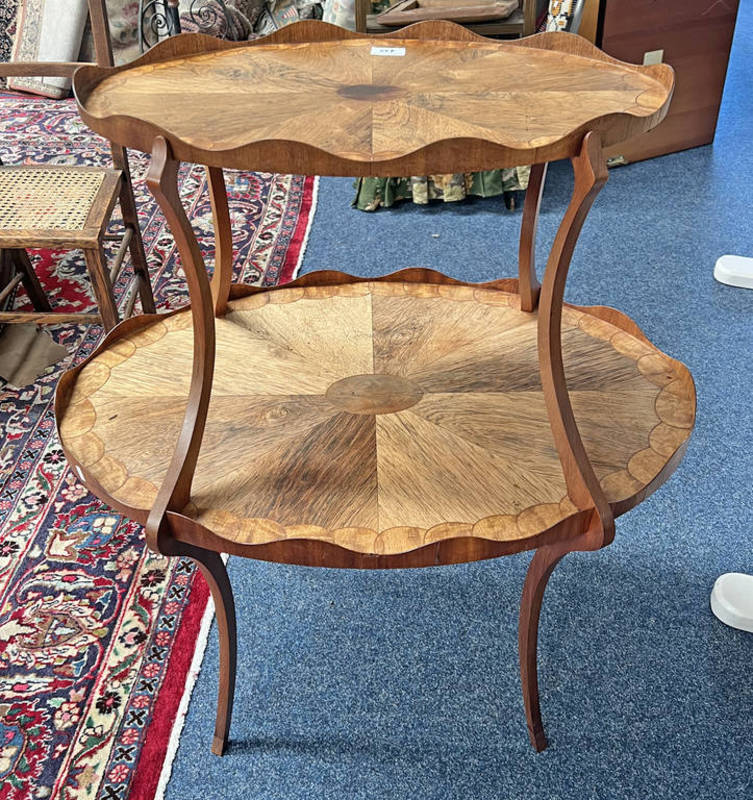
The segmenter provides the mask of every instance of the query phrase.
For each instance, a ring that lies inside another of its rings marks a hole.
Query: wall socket
[[[664,50],[660,48],[659,50],[649,51],[644,53],[643,60],[643,65],[649,65],[658,64],[663,62]]]

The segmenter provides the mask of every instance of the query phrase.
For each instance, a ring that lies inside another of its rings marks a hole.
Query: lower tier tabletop
[[[398,554],[453,537],[471,537],[510,543],[510,551],[536,546],[530,541],[577,511],[568,498],[545,407],[538,369],[537,315],[520,311],[517,296],[493,289],[414,283],[367,282],[332,286],[280,289],[231,301],[227,315],[216,320],[216,367],[208,418],[187,515],[230,544],[253,546],[286,539],[319,539],[361,554]],[[105,498],[143,522],[164,478],[183,420],[192,366],[193,334],[189,309],[161,318],[141,318],[144,325],[105,345],[78,373],[59,410],[59,431],[67,454]],[[660,484],[689,436],[694,421],[695,392],[687,369],[652,346],[618,315],[566,306],[563,313],[563,350],[568,389],[585,447],[610,504],[620,514]]]

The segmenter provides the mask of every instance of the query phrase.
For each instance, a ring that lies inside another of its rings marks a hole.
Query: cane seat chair
[[[23,284],[35,311],[0,310],[0,322],[60,323],[70,321],[101,322],[106,331],[112,329],[121,318],[112,288],[122,269],[126,253],[130,252],[134,272],[125,303],[124,316],[130,316],[138,296],[145,312],[149,313],[155,310],[145,253],[138,223],[126,152],[123,147],[111,146],[114,168],[87,167],[75,165],[0,165],[0,248],[13,268],[10,279],[0,290],[0,303],[8,299],[19,284]],[[26,248],[82,249],[99,313],[54,313],[28,256]],[[98,65],[112,67],[113,61],[104,0],[88,0]],[[0,76],[70,76],[80,64],[75,62],[0,63]],[[115,204],[120,202],[124,226],[124,234],[108,234],[107,229]],[[103,243],[109,239],[119,240],[120,244],[112,263],[108,268]]]

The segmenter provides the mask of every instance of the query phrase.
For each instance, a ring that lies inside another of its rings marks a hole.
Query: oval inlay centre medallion
[[[417,384],[402,377],[382,374],[363,374],[346,377],[330,385],[325,394],[330,403],[343,410],[355,414],[381,414],[395,412],[412,407],[423,397],[423,392]]]
[[[360,84],[354,84],[352,85],[346,85],[338,88],[337,93],[342,97],[354,100],[372,101],[379,100],[396,100],[404,91],[398,87],[390,85]]]

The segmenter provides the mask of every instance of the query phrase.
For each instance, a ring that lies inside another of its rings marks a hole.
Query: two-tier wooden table
[[[565,280],[582,222],[607,177],[602,148],[657,125],[667,111],[673,86],[672,70],[664,65],[641,67],[614,61],[577,36],[547,33],[507,44],[486,40],[450,23],[423,23],[377,39],[313,21],[291,25],[258,42],[232,44],[197,35],[169,39],[132,64],[115,69],[83,68],[74,77],[80,112],[92,129],[120,144],[152,153],[148,182],[174,233],[190,291],[190,306],[174,312],[128,319],[111,332],[87,361],[64,376],[57,397],[58,430],[67,456],[86,485],[112,507],[145,525],[148,544],[157,552],[196,559],[216,600],[221,656],[219,701],[213,750],[221,754],[227,742],[235,678],[236,626],[232,594],[220,553],[312,566],[382,568],[443,565],[535,549],[521,602],[519,638],[524,700],[531,740],[538,750],[546,745],[538,703],[536,649],[539,611],[547,579],[564,553],[603,547],[614,537],[614,518],[639,503],[669,476],[683,455],[694,421],[695,391],[688,369],[656,349],[629,318],[609,307],[579,308],[562,302]],[[231,239],[222,167],[296,173],[369,176],[479,170],[534,163],[523,214],[518,277],[471,285],[426,269],[408,269],[374,280],[320,271],[273,290],[231,284]],[[208,165],[219,253],[211,283],[176,190],[179,161]],[[539,286],[533,260],[535,228],[547,161],[571,158],[575,187]]]

